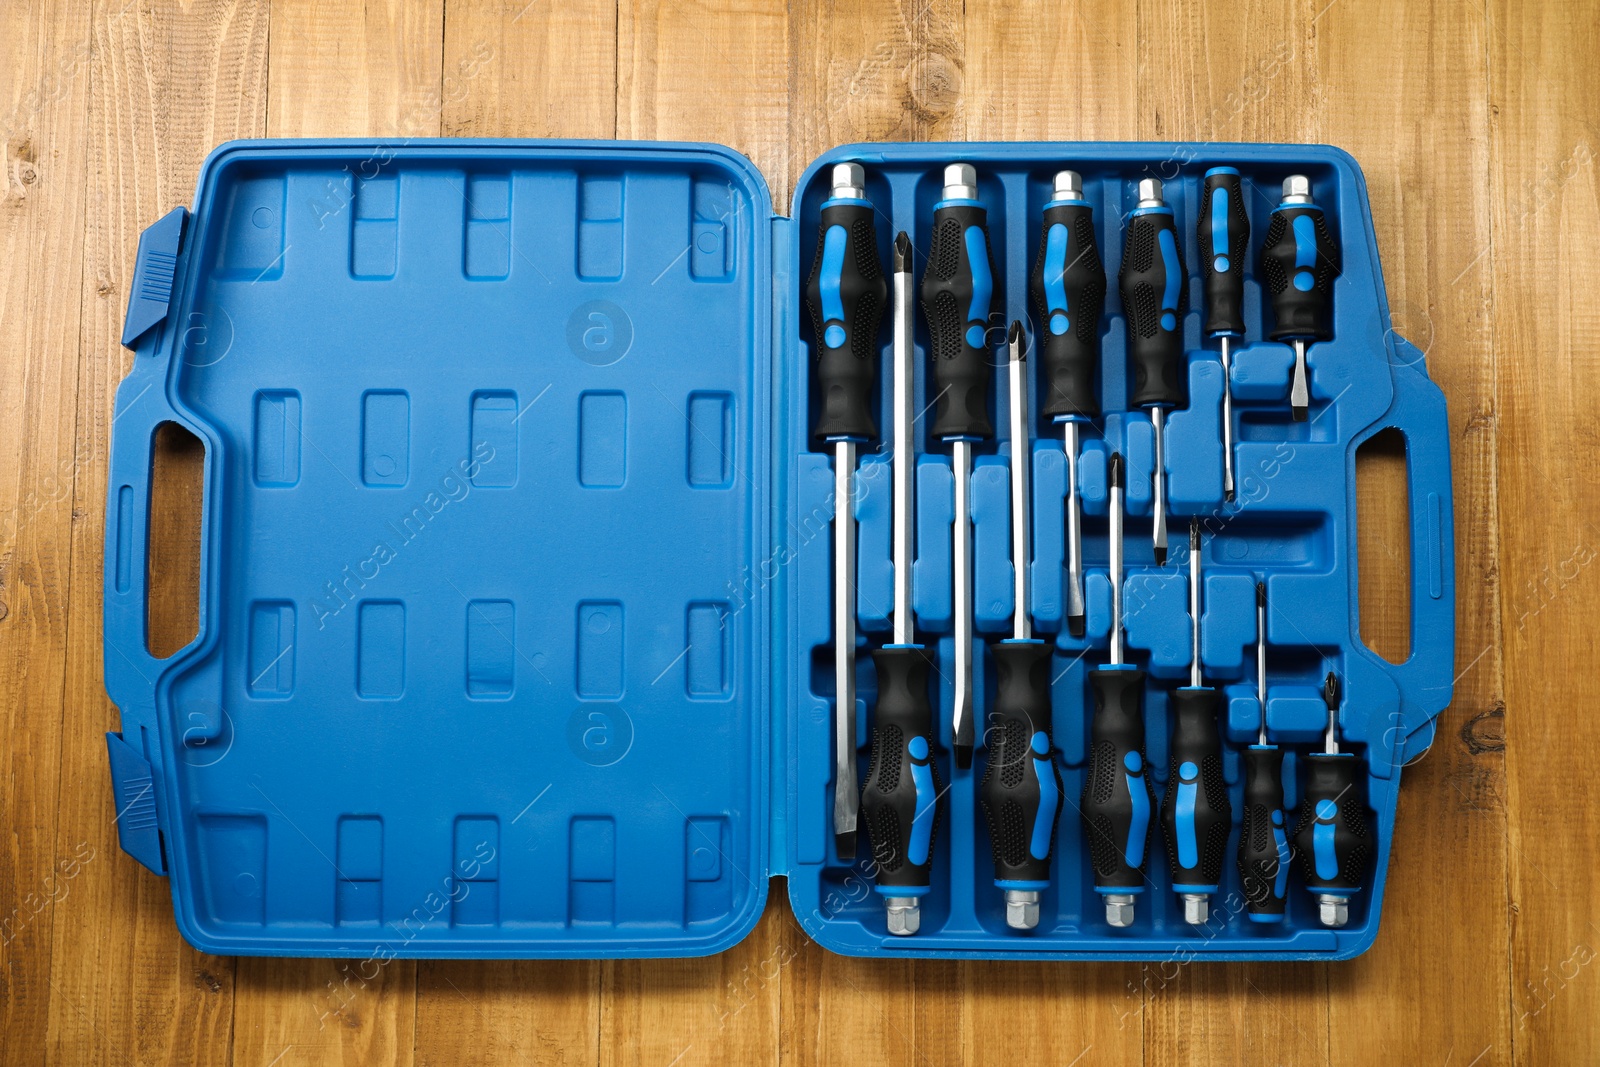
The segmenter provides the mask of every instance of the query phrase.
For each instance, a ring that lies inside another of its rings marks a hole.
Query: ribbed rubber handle
[[[862,793],[862,814],[877,869],[876,883],[880,887],[927,887],[941,807],[939,774],[932,758],[932,718],[929,694],[929,662],[924,647],[916,645],[889,646],[873,651],[878,680],[878,695],[873,714],[869,769]]]
[[[1038,252],[1030,279],[1030,292],[1040,327],[1037,333],[1044,368],[1043,399],[1039,409],[1047,416],[1097,417],[1101,411],[1095,387],[1095,374],[1100,354],[1100,328],[1106,292],[1106,273],[1096,244],[1092,210],[1087,203],[1055,203],[1045,207]]]
[[[1168,780],[1161,811],[1173,886],[1179,890],[1214,892],[1219,885],[1231,829],[1232,809],[1223,772],[1220,734],[1218,728],[1218,693],[1212,688],[1183,687],[1173,693],[1171,706],[1174,720]]]
[[[1135,407],[1155,405],[1181,407],[1187,403],[1187,388],[1183,373],[1182,315],[1185,290],[1180,247],[1171,208],[1154,208],[1135,213],[1129,220],[1119,281],[1127,324],[1129,357],[1134,379],[1130,404]]]
[[[1305,339],[1323,341],[1333,338],[1332,296],[1334,280],[1341,271],[1340,251],[1329,230],[1322,210],[1312,205],[1281,205],[1272,215],[1261,253],[1261,277],[1273,310],[1275,325],[1269,336],[1274,340]]]
[[[1050,692],[1052,649],[1047,641],[1000,641],[991,648],[998,674],[997,691],[986,736],[988,760],[978,793],[988,823],[996,882],[1047,882],[1062,801],[1062,782],[1053,755]]]
[[[1131,668],[1104,667],[1089,672],[1095,705],[1091,726],[1089,767],[1080,807],[1097,888],[1129,889],[1143,886],[1154,802],[1144,753],[1143,697],[1144,671]]]
[[[1352,754],[1313,753],[1307,756],[1307,780],[1293,840],[1305,886],[1316,891],[1354,891],[1362,886],[1371,849],[1360,779],[1363,766]]]
[[[1283,918],[1290,858],[1283,808],[1282,766],[1283,752],[1275,746],[1252,745],[1244,751],[1245,768],[1244,809],[1237,859],[1248,913],[1259,920],[1273,921]]]
[[[844,438],[870,440],[878,434],[870,405],[878,355],[877,335],[887,300],[887,285],[879,256],[873,209],[870,205],[846,202],[825,204],[821,210],[817,250],[806,289],[806,301],[811,313],[817,351],[816,379],[820,400],[814,436],[822,440]]]
[[[921,287],[921,301],[929,328],[933,391],[937,398],[932,433],[936,438],[987,437],[993,433],[988,407],[988,393],[991,375],[989,352],[985,337],[995,289],[987,235],[985,209],[978,205],[956,204],[938,208],[935,213],[927,268]]]
[[[1232,168],[1214,168],[1204,176],[1197,229],[1198,253],[1205,304],[1204,332],[1209,335],[1223,334],[1242,336],[1245,330],[1242,306],[1249,230],[1240,174]]]

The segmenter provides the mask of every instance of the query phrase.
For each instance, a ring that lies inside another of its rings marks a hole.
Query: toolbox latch
[[[156,874],[165,876],[167,872],[160,836],[159,821],[154,792],[154,779],[149,762],[119,734],[108,732],[106,736],[116,812],[115,820],[122,849]]]
[[[121,342],[124,346],[132,348],[139,337],[164,320],[168,313],[187,212],[181,205],[144,230],[140,238]]]

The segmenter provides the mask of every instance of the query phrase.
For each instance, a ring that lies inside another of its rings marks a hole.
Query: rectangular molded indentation
[[[133,544],[134,498],[132,486],[124,485],[119,488],[116,521],[115,587],[119,593],[127,593],[131,583]]]
[[[514,682],[515,654],[515,609],[510,600],[475,600],[468,603],[466,641],[466,683],[469,696],[478,699],[502,699],[511,696]]]
[[[509,391],[481,391],[473,394],[470,435],[470,453],[478,471],[470,480],[475,487],[510,487],[516,485],[518,470],[517,393]]]
[[[383,875],[383,825],[380,817],[367,815],[344,815],[338,820],[337,841],[337,864],[336,923],[340,925],[375,924],[381,920],[381,882]]]
[[[577,816],[570,823],[570,854],[569,917],[571,922],[615,923],[615,822],[611,816]]]
[[[577,635],[577,692],[579,697],[590,699],[617,699],[623,695],[624,661],[624,611],[621,603],[616,601],[588,601],[579,603],[576,617]]]
[[[362,279],[384,279],[393,277],[396,271],[398,229],[397,224],[399,183],[395,175],[381,175],[371,178],[356,178],[354,193],[355,208],[352,214],[350,270],[354,277]]]
[[[264,923],[265,879],[267,840],[266,818],[259,814],[213,814],[200,814],[198,848],[203,874],[206,909],[212,920],[219,923],[258,924]]]
[[[409,394],[400,390],[373,390],[363,394],[362,429],[362,478],[365,485],[372,487],[398,487],[407,484],[409,464]]]
[[[731,833],[728,819],[724,816],[694,817],[687,819],[685,841],[685,875],[686,883],[685,924],[706,923],[723,920],[732,909],[733,903],[730,867],[724,859],[731,845]]]
[[[511,189],[509,178],[505,176],[479,175],[468,178],[465,208],[466,230],[464,245],[464,272],[471,278],[499,279],[509,276],[510,258],[510,217]]]
[[[250,695],[257,698],[280,699],[288,697],[293,691],[294,683],[296,611],[292,601],[256,601],[250,606],[249,627],[249,643],[247,688]]]
[[[498,923],[498,882],[500,844],[499,821],[495,816],[460,816],[455,821],[452,876],[456,881],[456,890],[452,895],[452,925],[492,925]]]
[[[623,267],[623,208],[624,188],[621,176],[594,176],[581,177],[579,193],[579,219],[577,247],[577,273],[586,280],[616,280],[621,278]]]
[[[360,697],[370,699],[395,699],[403,694],[405,675],[405,607],[399,601],[364,601],[359,605],[356,691]]]
[[[733,465],[734,403],[732,395],[726,392],[695,392],[689,396],[687,439],[687,479],[692,488],[730,489],[733,482]]]
[[[282,276],[284,252],[284,220],[286,184],[282,174],[245,178],[234,183],[227,217],[221,238],[220,273],[225,276],[260,281],[275,280]]]
[[[627,403],[623,392],[584,392],[580,398],[579,429],[579,480],[581,485],[592,488],[620,488],[625,482],[626,458]]]
[[[263,487],[288,487],[296,484],[300,479],[301,395],[293,389],[257,392],[254,426],[254,474],[256,485]]]
[[[691,276],[697,281],[727,281],[733,274],[737,201],[731,182],[696,178],[693,183],[692,200],[693,211],[690,260]]]
[[[729,628],[725,625],[730,610],[728,602],[699,602],[688,605],[687,616],[686,690],[689,697],[699,699],[721,699],[730,695],[730,649],[728,645]]]

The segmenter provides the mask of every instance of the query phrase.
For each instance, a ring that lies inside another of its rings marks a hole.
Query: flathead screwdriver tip
[[[964,770],[971,768],[973,760],[973,746],[969,745],[958,744],[953,747],[957,767]]]
[[[856,857],[856,843],[857,833],[853,832],[835,833],[835,840],[836,852],[840,861],[847,863],[853,863]]]
[[[912,245],[908,235],[905,231],[900,231],[896,236],[893,245],[893,273],[910,273],[913,269],[913,261]]]
[[[1085,634],[1086,630],[1085,617],[1082,615],[1076,615],[1067,617],[1067,624],[1069,633],[1073,638],[1078,639],[1082,638]]]

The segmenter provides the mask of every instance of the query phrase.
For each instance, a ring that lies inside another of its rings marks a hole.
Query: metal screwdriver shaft
[[[1011,523],[1014,602],[1012,637],[991,646],[998,673],[996,697],[986,738],[988,758],[979,793],[989,830],[996,885],[1004,894],[1008,927],[1028,931],[1039,925],[1041,892],[1048,886],[1062,795],[1060,774],[1053,755],[1050,693],[1052,645],[1032,637],[1028,574],[1031,538],[1029,489],[1030,445],[1026,348],[1021,321],[1013,322],[1008,335],[1008,367]]]
[[[1138,202],[1129,219],[1119,280],[1128,329],[1128,347],[1134,375],[1131,404],[1148,409],[1154,437],[1153,504],[1153,548],[1157,566],[1165,564],[1168,547],[1166,510],[1165,417],[1167,409],[1184,406],[1187,396],[1182,341],[1182,307],[1185,290],[1181,255],[1172,208],[1164,202],[1162,182],[1145,178],[1138,183]]]
[[[935,208],[928,266],[923,278],[920,298],[929,324],[931,376],[937,400],[932,435],[952,445],[955,508],[952,553],[955,664],[953,722],[955,756],[958,768],[970,768],[974,744],[973,627],[970,489],[972,444],[993,433],[987,406],[991,370],[985,338],[994,285],[986,226],[987,213],[978,197],[976,170],[965,163],[945,167],[943,196]]]
[[[1243,311],[1245,257],[1248,245],[1249,229],[1240,174],[1234,167],[1214,167],[1205,172],[1197,227],[1202,280],[1205,300],[1204,334],[1219,340],[1223,381],[1222,410],[1224,491],[1227,501],[1236,498],[1231,387],[1231,343],[1245,334]]]
[[[821,207],[817,250],[806,293],[813,322],[817,352],[816,376],[819,401],[814,437],[834,447],[833,593],[835,714],[834,838],[839,860],[850,863],[855,857],[859,799],[856,768],[855,605],[856,539],[853,487],[858,443],[870,442],[878,433],[868,405],[877,363],[877,334],[887,293],[878,251],[873,207],[865,197],[865,170],[855,163],[833,166],[831,194]]]
[[[1289,341],[1294,348],[1295,360],[1290,398],[1293,419],[1306,421],[1309,407],[1307,349],[1311,342],[1332,339],[1332,295],[1334,280],[1341,271],[1340,250],[1329,230],[1323,211],[1314,203],[1309,177],[1293,174],[1283,182],[1281,202],[1272,214],[1261,254],[1261,277],[1271,300],[1276,324],[1269,336],[1276,341]]]
[[[929,892],[933,846],[937,831],[941,788],[933,757],[933,722],[929,688],[929,663],[924,646],[914,643],[914,617],[911,598],[911,580],[915,458],[911,437],[913,378],[911,243],[903,231],[893,245],[894,308],[893,389],[893,552],[894,574],[893,643],[873,652],[878,682],[878,698],[874,709],[869,766],[862,799],[862,813],[876,866],[876,890],[885,902],[888,933],[902,937],[920,930],[920,898]]]
[[[1077,483],[1080,426],[1101,414],[1095,387],[1095,370],[1100,356],[1100,326],[1107,282],[1096,244],[1092,209],[1084,196],[1082,178],[1076,171],[1065,170],[1055,174],[1052,199],[1045,205],[1038,253],[1031,277],[1030,292],[1040,324],[1037,336],[1045,373],[1041,411],[1061,425],[1067,477],[1066,508],[1067,560],[1066,621],[1073,637],[1083,637],[1085,621],[1080,500]]]

